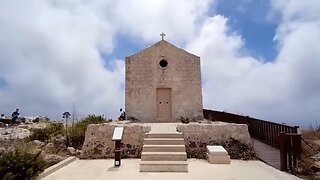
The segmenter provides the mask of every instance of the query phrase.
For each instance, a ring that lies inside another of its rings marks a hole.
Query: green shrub
[[[109,122],[110,121],[106,121],[106,119],[101,116],[89,115],[82,120],[74,124],[73,127],[68,128],[69,135],[71,144],[74,148],[79,149],[81,149],[85,138],[85,133],[88,125],[91,124],[97,124]]]
[[[64,127],[62,123],[50,123],[47,127],[40,129],[33,129],[32,132],[31,136],[28,138],[32,141],[33,140],[39,140],[44,142],[49,140],[52,136],[57,136],[55,135],[63,134],[64,132]]]
[[[46,167],[45,161],[43,159],[39,151],[37,154],[33,154],[29,153],[25,150],[19,150],[17,149],[4,154],[0,157],[0,179],[7,180],[20,180],[24,179],[25,180],[34,179],[42,172],[43,172]]]
[[[181,122],[185,124],[188,124],[190,121],[191,120],[187,117],[185,117],[181,116],[180,119]]]

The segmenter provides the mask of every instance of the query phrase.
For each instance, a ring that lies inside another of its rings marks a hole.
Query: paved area
[[[142,123],[142,125],[150,126],[151,128],[151,132],[154,133],[172,133],[177,132],[176,129],[177,125],[182,124],[180,123]],[[224,122],[210,122],[210,124],[227,124]],[[198,124],[200,123],[193,122],[188,123],[191,124]],[[204,122],[205,124],[205,121]]]
[[[139,165],[140,159],[124,159],[122,162],[122,166],[118,168],[113,168],[113,159],[104,159],[102,160],[77,160],[44,178],[46,180],[101,180],[107,179],[126,180],[136,179],[143,180],[188,180],[207,179],[230,180],[294,180],[299,178],[289,174],[280,171],[259,161],[250,161],[232,160],[231,165],[216,165],[207,163],[205,160],[188,159],[189,167],[189,173],[143,173],[139,172]]]
[[[151,133],[172,133],[177,132],[176,129],[176,128],[178,124],[179,123],[145,123],[143,124],[151,127]]]
[[[254,148],[257,153],[257,155],[259,158],[260,159],[273,167],[280,170],[280,151],[277,149],[273,147],[261,142],[257,140],[252,138],[254,144]]]

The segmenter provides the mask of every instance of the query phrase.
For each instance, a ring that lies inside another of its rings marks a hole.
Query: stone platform
[[[124,180],[132,179],[137,180],[162,180],[166,179],[183,180],[208,179],[231,180],[229,179],[240,180],[277,180],[281,179],[286,180],[297,180],[299,178],[271,167],[259,161],[250,161],[232,160],[231,163],[226,165],[222,164],[209,164],[206,160],[188,159],[189,171],[188,173],[157,173],[139,172],[139,167],[140,159],[122,159],[122,165],[118,168],[114,168],[114,159],[99,159],[97,160],[77,160],[60,169],[44,178],[44,180],[103,180],[107,179]]]
[[[123,152],[122,157],[139,158],[141,157],[144,139],[147,133],[176,133],[177,131],[183,134],[184,141],[186,146],[190,147],[189,144],[196,143],[200,144],[204,143],[208,144],[212,142],[218,143],[227,141],[231,138],[235,139],[245,144],[250,145],[252,144],[247,125],[243,124],[234,124],[219,122],[202,122],[200,123],[196,122],[187,124],[177,123],[131,123],[124,121],[116,122],[100,124],[93,124],[88,126],[84,143],[82,149],[81,158],[87,159],[108,158],[113,158],[114,142],[111,140],[114,128],[117,126],[124,126],[123,142]],[[172,144],[177,144],[173,140]],[[189,147],[187,152],[191,149]]]

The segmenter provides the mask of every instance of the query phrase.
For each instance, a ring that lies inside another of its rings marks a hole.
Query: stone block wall
[[[206,145],[221,145],[226,148],[231,158],[236,159],[254,159],[255,155],[253,149],[252,144],[247,125],[243,124],[237,124],[217,122],[209,123],[201,123],[196,122],[188,124],[173,123],[169,126],[176,125],[176,130],[183,133],[186,146],[186,150],[189,158],[205,158]],[[90,159],[105,158],[114,158],[114,143],[112,140],[113,131],[116,126],[124,126],[124,131],[122,145],[123,151],[122,158],[140,158],[143,146],[143,141],[146,133],[150,132],[151,128],[157,128],[157,124],[139,123],[125,123],[121,124],[113,123],[108,123],[104,124],[93,124],[88,126],[80,158]],[[165,123],[160,126],[166,125]]]
[[[249,134],[247,124],[237,124],[229,123],[215,122],[210,124],[205,123],[203,124],[195,123],[185,124],[181,124],[177,125],[177,131],[178,131],[183,133],[186,146],[186,150],[189,158],[200,158],[204,159],[206,151],[206,145],[221,145],[227,150],[229,154],[232,159],[255,159],[255,153],[253,147],[252,141]]]
[[[86,159],[110,158],[114,158],[114,141],[112,141],[112,137],[115,126],[124,126],[122,145],[123,151],[122,156],[123,158],[130,157],[135,158],[139,158],[141,155],[143,144],[144,134],[151,130],[150,126],[144,126],[137,124],[120,124],[122,125],[116,124],[109,123],[105,124],[90,124],[87,128],[85,139],[80,157]]]

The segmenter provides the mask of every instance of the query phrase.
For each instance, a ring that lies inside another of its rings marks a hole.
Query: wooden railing
[[[297,166],[298,168],[298,159],[300,158],[301,154],[301,134],[291,133],[287,133],[281,132],[279,136],[280,152],[280,170],[283,171],[287,171],[296,174],[298,171]]]
[[[300,156],[301,150],[301,135],[297,134],[298,126],[290,126],[282,124],[267,121],[258,119],[252,118],[248,116],[244,116],[223,112],[211,110],[204,109],[203,111],[205,119],[224,122],[242,124],[247,124],[250,136],[253,138],[265,143],[276,148],[280,150],[281,157],[280,155],[281,170],[286,171],[294,172],[297,166],[297,160]]]

